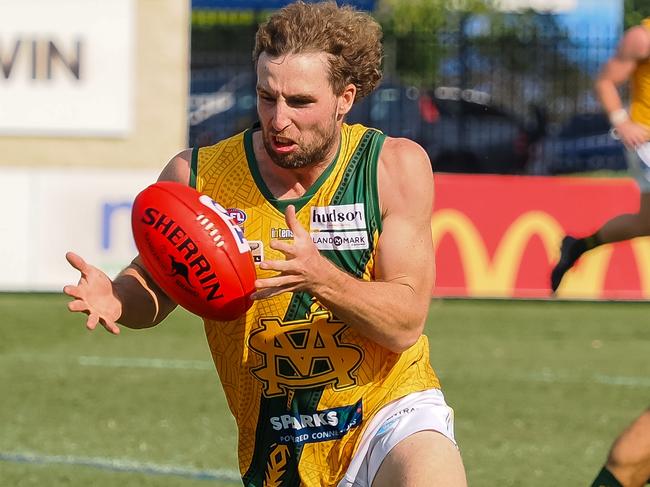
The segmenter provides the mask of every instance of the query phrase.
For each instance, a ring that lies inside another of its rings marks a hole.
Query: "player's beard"
[[[270,140],[272,136],[267,130],[263,137],[263,142],[267,153],[273,162],[280,167],[287,169],[298,169],[317,165],[326,162],[331,162],[325,160],[332,151],[332,149],[338,142],[338,132],[336,119],[334,117],[326,126],[318,127],[315,132],[314,137],[310,143],[304,144],[299,141],[295,141],[298,146],[298,149],[289,154],[280,154],[273,150]]]

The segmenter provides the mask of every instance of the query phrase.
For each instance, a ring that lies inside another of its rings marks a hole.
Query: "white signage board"
[[[0,179],[3,183],[3,190],[0,194],[0,204],[3,216],[0,220],[0,252],[4,266],[0,274],[0,291],[60,291],[65,284],[76,283],[80,275],[66,262],[65,253],[70,250],[77,253],[89,262],[103,270],[113,278],[137,253],[133,240],[130,220],[132,201],[139,192],[157,179],[158,171],[144,170],[20,169],[16,168],[0,168]]]
[[[564,12],[572,10],[576,8],[578,0],[498,0],[497,3],[498,7],[503,10],[510,11],[522,10],[531,8],[537,11],[544,12]]]
[[[129,135],[133,126],[134,43],[135,0],[0,0],[0,135],[55,135],[116,137]]]

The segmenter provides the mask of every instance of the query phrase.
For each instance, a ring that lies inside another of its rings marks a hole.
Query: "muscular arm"
[[[620,43],[614,56],[608,60],[596,80],[595,89],[597,95],[605,112],[612,118],[613,114],[622,113],[623,105],[618,89],[620,85],[628,81],[637,67],[639,62],[646,59],[650,56],[650,35],[644,27],[638,26],[627,31]],[[623,118],[617,121],[614,114],[613,122],[623,142],[629,147],[633,147],[646,141],[648,133],[645,129],[628,119]]]
[[[376,258],[376,280],[369,282],[358,279],[340,270],[318,253],[308,233],[297,221],[292,206],[287,212],[287,221],[294,234],[294,243],[274,242],[272,246],[286,254],[288,260],[261,263],[261,267],[281,271],[281,276],[257,281],[258,298],[286,291],[303,290],[313,295],[339,318],[379,344],[395,352],[403,351],[412,345],[422,333],[430,300],[434,277],[434,254],[430,228],[433,197],[433,180],[429,159],[421,147],[405,139],[386,139],[379,163],[378,178],[382,215],[382,231],[378,244]]]
[[[115,279],[113,283],[115,292],[122,304],[122,311],[118,323],[131,328],[145,328],[153,326],[159,323],[176,307],[176,303],[169,298],[154,282],[144,268],[138,255]],[[158,181],[173,181],[189,185],[190,174],[191,148],[178,154],[168,162],[158,177]]]
[[[68,251],[66,257],[70,264],[82,274],[77,285],[64,286],[64,293],[74,298],[68,305],[68,310],[88,314],[86,325],[90,330],[100,324],[108,331],[114,334],[119,334],[118,323],[130,328],[146,328],[158,324],[177,306],[153,281],[144,268],[138,256],[112,281],[104,272],[86,262],[78,255]],[[191,149],[178,154],[168,163],[157,180],[168,180],[188,184],[190,171]]]
[[[376,281],[369,282],[358,280],[342,272],[332,272],[331,278],[323,279],[313,293],[342,320],[355,326],[362,333],[385,347],[397,352],[403,351],[415,343],[422,333],[431,297],[435,271],[434,254],[431,232],[431,219],[433,200],[433,178],[429,159],[420,147],[405,139],[388,139],[381,156],[378,175],[383,228],[378,245],[376,259]]]
[[[159,323],[177,306],[154,282],[144,268],[138,255],[113,281],[114,293],[118,298],[121,305],[120,316],[117,322],[129,328],[138,329],[152,327]]]

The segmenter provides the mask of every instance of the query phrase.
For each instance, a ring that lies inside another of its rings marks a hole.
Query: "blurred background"
[[[609,125],[593,95],[593,79],[604,61],[612,54],[623,27],[623,1],[480,2],[463,2],[464,10],[450,10],[447,2],[425,1],[402,2],[385,0],[352,2],[360,8],[371,9],[385,30],[385,76],[383,84],[373,95],[356,106],[348,120],[378,127],[391,135],[413,138],[427,149],[436,172],[552,175],[588,171],[625,169],[620,146],[608,137]],[[256,24],[264,18],[263,2],[218,2],[194,1],[190,93],[190,145],[207,143],[250,125],[255,118],[255,86],[250,60]],[[209,9],[216,4],[224,5],[249,3],[248,13]],[[541,6],[544,10],[532,10],[532,5]]]
[[[625,27],[639,22],[647,8],[646,2],[615,0],[469,0],[452,4],[439,0],[359,0],[350,4],[371,12],[385,29],[384,81],[373,94],[355,105],[348,119],[417,141],[428,151],[437,181],[437,204],[433,226],[440,266],[436,295],[445,296],[548,297],[548,268],[556,259],[562,232],[589,233],[615,213],[636,210],[638,192],[626,175],[622,144],[610,136],[609,124],[594,95],[593,80],[614,49]],[[256,26],[286,1],[240,0],[149,1],[144,0],[88,1],[71,0],[16,2],[2,0],[0,103],[0,173],[7,189],[0,197],[4,208],[13,208],[0,223],[0,229],[17,237],[0,241],[0,253],[13,255],[0,279],[0,289],[52,291],[74,276],[62,256],[71,247],[114,275],[129,261],[135,249],[128,225],[132,197],[154,179],[164,163],[184,147],[206,145],[249,127],[256,120],[254,76],[251,55]],[[644,299],[650,295],[650,276],[637,263],[647,244],[642,240],[596,250],[568,274],[558,295],[568,298]],[[591,202],[585,215],[585,197]]]
[[[384,80],[375,92],[355,106],[348,120],[420,142],[430,156],[437,190],[431,229],[436,248],[437,280],[426,330],[432,344],[432,357],[455,413],[471,486],[586,485],[596,474],[616,433],[647,405],[648,380],[646,315],[650,289],[650,239],[644,238],[600,247],[586,255],[567,274],[555,297],[550,294],[549,277],[563,234],[588,235],[613,215],[638,209],[639,190],[626,173],[622,144],[610,136],[610,126],[594,95],[593,83],[604,62],[613,54],[623,31],[650,14],[650,0],[352,0],[345,2],[372,13],[384,28]],[[143,333],[126,330],[117,341],[103,333],[82,334],[82,318],[67,314],[60,288],[79,279],[63,257],[71,249],[114,276],[136,253],[130,230],[130,204],[137,193],[155,180],[164,163],[185,147],[208,145],[251,126],[256,120],[255,82],[251,59],[255,29],[284,0],[0,0],[0,256],[0,425],[0,485],[237,485],[236,434],[196,318],[178,309],[165,325]]]

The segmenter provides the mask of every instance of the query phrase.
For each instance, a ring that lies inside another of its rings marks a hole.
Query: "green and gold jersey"
[[[428,341],[423,335],[414,346],[401,354],[393,353],[359,334],[306,293],[296,292],[257,301],[243,318],[230,322],[204,321],[207,338],[230,408],[238,425],[240,468],[245,486],[331,486],[341,480],[357,447],[364,426],[383,405],[412,392],[439,387],[439,382],[429,363]],[[291,200],[278,200],[271,193],[260,176],[252,145],[252,129],[210,146],[194,150],[192,184],[226,208],[240,225],[253,250],[255,261],[284,259],[284,255],[268,247],[271,239],[292,240],[292,235],[285,222],[283,211],[289,203],[295,205],[298,219],[322,254],[340,268],[360,279],[373,280],[376,248],[381,226],[377,186],[377,160],[385,137],[381,132],[358,125],[343,125],[341,143],[337,157],[304,196]],[[269,277],[275,273],[257,268],[258,277]]]
[[[630,115],[634,122],[650,127],[650,59],[646,59],[638,63],[637,67],[631,77],[631,88],[630,92],[631,96]],[[650,18],[645,18],[641,24],[650,34]]]

